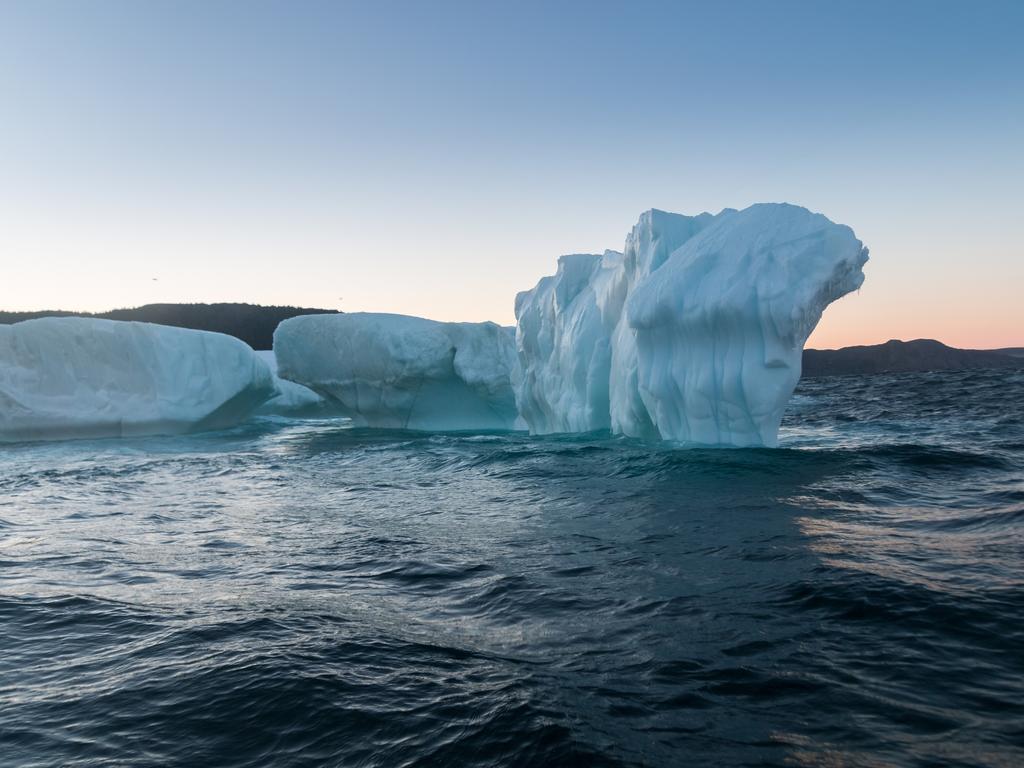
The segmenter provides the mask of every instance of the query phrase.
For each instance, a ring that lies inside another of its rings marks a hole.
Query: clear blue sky
[[[558,254],[618,248],[640,212],[652,207],[688,213],[783,200],[808,206],[852,227],[872,250],[865,287],[831,308],[811,343],[828,345],[928,336],[971,347],[1024,344],[1024,2],[404,2],[65,2],[4,0],[0,5],[0,252],[4,265],[0,308],[102,309],[153,301],[239,300],[402,312],[444,319],[512,321],[513,295],[552,271]]]

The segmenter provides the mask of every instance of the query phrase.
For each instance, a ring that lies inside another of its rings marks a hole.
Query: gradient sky
[[[513,295],[553,271],[558,254],[619,248],[641,211],[654,207],[690,214],[765,201],[795,202],[851,226],[872,252],[863,289],[829,308],[809,344],[820,347],[928,336],[968,348],[1024,345],[1024,2],[359,2],[65,2],[0,0],[0,308],[100,310],[157,301],[240,301],[400,312],[442,319],[513,321]]]

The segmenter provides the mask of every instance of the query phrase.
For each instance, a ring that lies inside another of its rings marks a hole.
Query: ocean
[[[1024,371],[971,371],[804,380],[790,404],[777,450],[701,450],[649,444],[602,434],[532,438],[524,434],[431,434],[350,429],[342,422],[261,418],[232,430],[178,437],[6,445],[0,457],[0,766],[17,766],[803,766],[1024,766]]]

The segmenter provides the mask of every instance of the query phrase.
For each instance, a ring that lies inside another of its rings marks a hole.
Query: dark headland
[[[854,346],[833,350],[806,349],[803,354],[803,377],[844,375],[1002,368],[1024,368],[1024,348],[1012,348],[997,350],[977,350],[953,348],[933,339],[919,339],[910,341],[891,340],[879,345]]]
[[[892,340],[878,345],[854,346],[833,350],[806,349],[803,355],[803,373],[804,377],[997,368],[1024,368],[1024,347],[993,350],[974,350],[953,348],[931,338],[909,341]],[[298,315],[334,313],[338,310],[289,306],[264,306],[244,303],[186,304],[147,304],[146,305],[94,314],[56,310],[25,312],[0,312],[0,325],[47,316],[82,316],[147,322],[223,333],[237,337],[259,351],[271,349],[274,330],[281,321]]]

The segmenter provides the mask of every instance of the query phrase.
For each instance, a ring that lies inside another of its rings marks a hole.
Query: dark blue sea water
[[[14,445],[0,450],[0,766],[681,766],[685,765],[1024,766],[1024,374],[1018,371],[816,379],[802,383],[786,418],[782,450],[683,450],[597,435],[535,439],[522,435],[437,435],[345,429],[339,422],[255,421],[236,430],[185,437]]]

